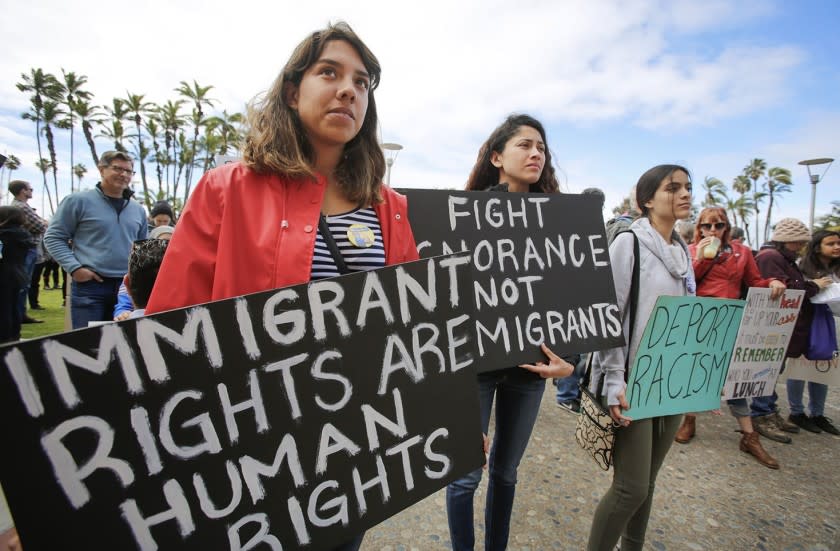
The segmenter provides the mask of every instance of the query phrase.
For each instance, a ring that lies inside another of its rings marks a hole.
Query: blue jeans
[[[579,384],[585,370],[588,354],[583,354],[575,365],[575,369],[569,377],[553,380],[556,390],[556,400],[558,404],[580,399],[580,393]]]
[[[488,432],[491,409],[495,395],[496,400],[495,427],[492,446],[488,462],[489,478],[485,509],[485,551],[505,550],[507,544],[517,476],[517,468],[523,456],[536,420],[545,387],[544,380],[517,368],[511,368],[478,375],[479,396],[482,427],[484,434]],[[446,501],[451,542],[454,551],[473,550],[475,542],[473,519],[473,500],[475,491],[481,479],[483,469],[479,468],[447,486]]]
[[[809,408],[812,417],[819,417],[824,415],[824,408],[828,390],[828,386],[824,384],[807,381],[809,397]],[[787,379],[787,389],[790,412],[791,415],[797,415],[804,414],[804,410],[803,397],[806,381],[793,379]]]
[[[752,418],[771,414],[778,411],[777,403],[778,397],[777,393],[774,391],[772,395],[752,398],[750,405],[751,413]]]
[[[26,275],[26,280],[19,293],[18,300],[18,309],[20,318],[23,319],[26,315],[26,304],[28,297],[32,276],[38,255],[37,250],[34,248],[27,250],[24,260],[24,268]]]
[[[71,287],[71,319],[73,329],[83,328],[87,327],[89,321],[113,321],[113,312],[122,278],[104,278],[102,283],[92,280],[80,283],[73,280]]]
[[[778,396],[774,389],[772,394],[768,396],[758,397],[752,398],[750,406],[752,418],[771,414],[778,411],[777,402]],[[780,374],[784,371],[786,363],[783,362],[780,370]]]

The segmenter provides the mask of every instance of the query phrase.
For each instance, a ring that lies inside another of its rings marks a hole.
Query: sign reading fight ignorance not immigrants
[[[711,410],[720,407],[720,394],[726,375],[744,306],[744,301],[701,297],[662,297],[658,298],[645,329],[629,376],[626,395],[630,408],[624,415],[633,419],[641,419],[664,415]]]
[[[25,549],[312,549],[331,549],[484,463],[471,326],[470,257],[462,253],[237,298],[16,344],[0,348],[0,411],[6,448],[0,456],[0,476]]]
[[[546,359],[538,347],[543,341],[557,354],[569,354],[621,346],[624,341],[599,200],[591,195],[453,191],[400,189],[408,197],[409,217],[421,256],[426,257],[464,250],[473,252],[474,336],[481,360],[476,367],[483,372]]]
[[[772,394],[804,299],[804,290],[785,290],[782,296],[775,300],[770,300],[770,288],[750,288],[748,294],[723,394],[724,399],[755,397],[766,396]]]

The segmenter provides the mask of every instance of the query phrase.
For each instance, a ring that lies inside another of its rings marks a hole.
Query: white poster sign
[[[781,297],[775,300],[770,299],[770,289],[762,288],[750,288],[732,356],[726,381],[723,388],[723,399],[766,396],[772,394],[804,297],[804,291],[796,290],[785,290]]]

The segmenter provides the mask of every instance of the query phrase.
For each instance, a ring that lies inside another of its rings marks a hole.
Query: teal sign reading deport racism
[[[629,375],[626,395],[630,408],[624,415],[633,419],[642,419],[664,415],[711,410],[719,407],[722,387],[725,381],[744,307],[745,301],[702,297],[659,297],[650,316]]]

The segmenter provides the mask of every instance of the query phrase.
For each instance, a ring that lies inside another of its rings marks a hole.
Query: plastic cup
[[[720,238],[713,237],[709,244],[704,247],[703,254],[704,258],[709,259],[713,259],[717,254],[721,244]]]

